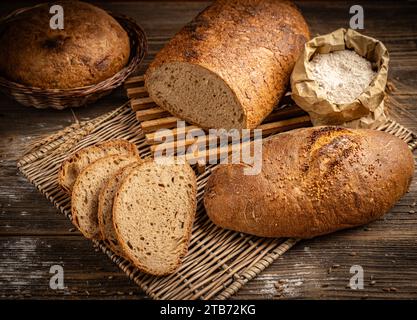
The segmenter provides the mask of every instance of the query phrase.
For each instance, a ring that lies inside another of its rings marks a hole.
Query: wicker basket
[[[131,50],[128,64],[122,69],[111,77],[97,84],[82,87],[67,89],[45,89],[23,85],[9,80],[0,76],[0,91],[13,98],[21,104],[27,106],[31,106],[42,109],[47,108],[64,109],[70,107],[77,107],[94,102],[98,99],[108,94],[114,89],[123,84],[124,80],[132,74],[143,59],[147,50],[147,41],[145,33],[141,27],[134,21],[126,16],[116,15],[109,12],[122,26],[128,34],[130,41]],[[0,28],[9,21],[15,18],[22,13],[40,5],[19,9],[0,19]]]

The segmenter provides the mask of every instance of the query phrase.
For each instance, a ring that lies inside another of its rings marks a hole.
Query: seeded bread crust
[[[173,273],[182,264],[182,259],[188,251],[188,247],[191,235],[196,209],[196,200],[197,186],[195,173],[188,164],[173,167],[179,167],[183,175],[190,178],[190,184],[187,188],[187,192],[189,204],[189,208],[181,208],[188,210],[189,218],[189,223],[185,225],[184,233],[181,238],[183,242],[181,251],[175,253],[175,257],[170,266],[162,265],[156,262],[153,264],[159,267],[151,267],[149,262],[140,261],[133,252],[135,250],[129,242],[139,238],[139,235],[135,235],[134,239],[130,239],[128,235],[128,230],[121,228],[122,219],[129,217],[129,213],[126,212],[126,208],[135,203],[143,200],[138,196],[143,194],[150,186],[150,182],[157,184],[162,181],[144,181],[144,190],[133,190],[131,185],[133,179],[138,172],[142,172],[146,170],[155,168],[156,164],[151,159],[134,168],[123,181],[116,194],[113,206],[113,222],[117,237],[125,255],[140,270],[151,275],[161,276]],[[157,219],[167,219],[163,216],[164,212],[158,211],[152,218],[153,223],[156,223]],[[167,252],[163,254],[174,254],[168,250],[168,243],[159,243]],[[129,189],[133,193],[127,198],[125,197]],[[141,210],[136,210],[137,214],[142,214]],[[149,240],[149,237],[143,240]],[[142,224],[140,227],[143,228]]]
[[[262,169],[259,175],[243,175],[244,164],[235,164],[221,165],[214,170],[206,185],[204,203],[208,215],[213,222],[220,227],[263,237],[283,237],[310,238],[343,229],[362,225],[379,218],[387,212],[407,191],[414,173],[414,163],[413,156],[406,143],[393,135],[383,132],[371,130],[357,130],[334,127],[316,127],[296,130],[281,134],[264,142]]]
[[[58,173],[58,183],[63,190],[70,194],[76,179],[82,170],[84,170],[88,165],[101,158],[106,156],[119,154],[124,155],[139,156],[137,148],[134,144],[126,140],[116,139],[99,143],[95,145],[81,149],[73,154],[63,162]]]
[[[109,178],[110,178],[119,170],[129,165],[143,160],[136,156],[112,155],[100,159],[87,166],[80,174],[77,178],[72,191],[71,202],[72,221],[87,239],[104,239],[100,231],[98,221],[98,212],[97,214],[99,193]]]
[[[50,20],[52,16],[49,12],[52,3],[46,3],[22,13],[6,24],[3,31],[0,35],[0,72],[4,77],[21,84],[47,89],[65,89],[82,87],[98,83],[112,76],[119,71],[128,63],[130,52],[130,43],[127,33],[118,22],[105,11],[88,3],[76,1],[59,1],[52,4],[62,6],[64,10],[64,30],[50,29]]]
[[[286,90],[293,67],[303,48],[304,43],[310,38],[308,27],[302,15],[292,2],[276,0],[218,0],[208,7],[177,33],[157,55],[147,70],[145,77],[145,84],[151,97],[157,104],[171,113],[203,128],[255,128],[271,112]]]

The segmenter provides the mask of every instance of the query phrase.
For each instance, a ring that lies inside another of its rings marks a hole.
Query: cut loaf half
[[[71,204],[72,216],[73,222],[83,234],[86,238],[93,239],[101,239],[102,237],[99,229],[98,218],[98,199],[100,191],[108,180],[118,171],[122,168],[132,164],[142,161],[138,156],[132,156],[114,155],[99,159],[86,167],[79,175],[75,183],[72,191]]]
[[[126,140],[116,139],[118,140],[110,140],[88,147],[84,148],[73,154],[67,159],[63,163],[58,174],[58,183],[67,193],[71,193],[74,183],[81,171],[87,167],[88,165],[101,158],[112,155],[117,155],[138,156],[138,151],[135,145]]]
[[[172,38],[158,53],[146,72],[145,83],[150,96],[156,104],[178,117],[204,128],[222,128],[227,129],[256,128],[271,111],[284,94],[294,65],[303,49],[305,43],[309,38],[309,32],[306,21],[291,1],[269,0],[217,0],[198,15]]]
[[[158,276],[172,273],[180,266],[181,262],[187,251],[196,209],[196,178],[194,172],[188,164],[180,165],[164,165],[151,161],[147,161],[132,170],[129,175],[125,178],[115,196],[113,208],[113,220],[117,236],[125,254],[141,271]]]
[[[120,256],[124,256],[123,250],[118,241],[114,227],[113,220],[112,212],[114,199],[116,193],[124,179],[125,179],[136,166],[140,165],[140,163],[132,163],[134,164],[125,167],[121,169],[112,177],[108,180],[100,192],[99,196],[98,209],[98,217],[99,227],[102,235],[105,241],[113,250],[116,254]]]

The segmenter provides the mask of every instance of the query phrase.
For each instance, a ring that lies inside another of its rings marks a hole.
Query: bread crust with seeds
[[[138,156],[139,154],[136,145],[126,140],[120,139],[114,139],[98,143],[92,146],[86,147],[74,153],[65,160],[63,162],[58,173],[58,183],[63,190],[68,193],[71,194],[74,183],[79,174],[90,164],[103,157],[113,155],[125,155]]]

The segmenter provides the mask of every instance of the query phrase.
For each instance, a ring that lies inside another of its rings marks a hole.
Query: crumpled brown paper
[[[361,34],[351,29],[347,30],[342,28],[331,33],[314,38],[305,44],[304,50],[295,65],[291,78],[292,98],[300,107],[309,113],[313,125],[341,125],[352,128],[374,128],[383,123],[387,120],[384,110],[384,93],[387,81],[389,55],[385,46],[378,40]],[[369,60],[378,71],[376,76],[362,94],[351,103],[343,104],[337,104],[327,100],[325,93],[314,80],[312,73],[311,66],[309,62],[316,53],[326,53],[346,49],[352,49],[362,56]]]

